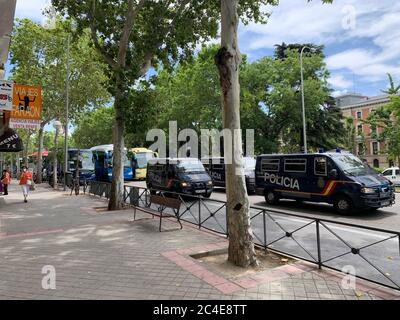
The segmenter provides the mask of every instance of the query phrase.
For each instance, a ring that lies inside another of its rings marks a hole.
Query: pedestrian
[[[20,182],[19,184],[21,185],[24,197],[24,201],[26,204],[29,191],[32,184],[32,173],[28,171],[27,167],[25,166],[22,167],[22,172],[20,178]]]
[[[10,180],[11,180],[9,172],[7,170],[3,170],[1,179],[1,183],[3,188],[3,195],[8,195],[8,185],[10,184]]]

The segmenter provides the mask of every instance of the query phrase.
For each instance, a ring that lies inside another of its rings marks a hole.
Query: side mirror
[[[337,169],[332,169],[329,173],[329,178],[332,179],[336,179],[338,177],[338,173]]]

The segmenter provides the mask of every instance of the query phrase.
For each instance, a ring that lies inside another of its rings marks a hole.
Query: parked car
[[[382,175],[392,182],[394,185],[399,186],[400,186],[400,168],[398,167],[392,167],[387,169],[382,172]]]

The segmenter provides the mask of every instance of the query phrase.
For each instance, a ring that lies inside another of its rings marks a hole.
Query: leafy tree
[[[77,122],[77,126],[72,134],[72,145],[78,148],[85,149],[90,148],[97,145],[108,144],[112,143],[113,119],[114,112],[113,108],[109,107],[104,107],[96,109],[92,112],[88,112],[83,114]]]
[[[371,138],[381,141],[385,142],[386,151],[391,159],[396,160],[400,163],[400,97],[395,95],[390,96],[390,101],[387,105],[374,110],[370,113],[364,123],[369,124],[371,128],[372,133]]]
[[[389,81],[389,88],[386,90],[382,90],[382,92],[387,94],[390,95],[395,95],[400,93],[400,85],[395,86],[394,81],[392,75],[389,73],[387,73]]]
[[[242,77],[242,88],[249,90],[256,99],[256,103],[261,105],[264,115],[259,117],[258,128],[262,128],[260,133],[263,138],[263,144],[264,152],[298,152],[303,144],[302,127],[300,66],[298,49],[287,49],[282,60],[277,58],[282,53],[275,53],[275,58],[265,57],[247,66],[244,70]],[[324,62],[324,56],[321,50],[321,53],[306,53],[303,60],[305,75],[304,85],[305,89],[306,117],[308,130],[308,143],[312,149],[323,148],[330,149],[341,145],[344,133],[344,129],[341,123],[342,116],[340,110],[334,106],[334,101],[331,96],[327,81],[329,74]],[[292,45],[296,47],[303,47],[303,45]],[[315,47],[311,43],[309,47]]]
[[[243,161],[242,142],[241,135],[234,135],[232,143],[224,141],[225,159],[228,152],[232,150],[232,164],[226,164],[227,217],[229,236],[228,260],[237,265],[245,267],[257,264],[256,256],[254,251],[253,234],[250,225],[249,203],[247,195],[243,170]],[[221,47],[215,57],[215,61],[220,75],[221,93],[223,109],[223,126],[232,132],[241,128],[240,117],[240,94],[239,73],[241,60],[241,56],[238,47],[238,28],[241,9],[238,0],[221,0]],[[247,18],[262,21],[263,17],[258,14],[258,11],[253,12],[251,7],[246,12]],[[262,4],[254,0],[252,3],[255,8]],[[276,5],[278,1],[263,1],[266,3]],[[331,0],[323,0],[323,2],[331,2]]]
[[[10,50],[12,65],[13,63],[12,77],[17,83],[42,86],[42,118],[39,132],[38,151],[39,155],[38,162],[38,180],[41,181],[41,168],[44,131],[44,127],[54,119],[64,119],[65,97],[65,83],[67,63],[67,57],[66,53],[68,30],[72,27],[68,21],[56,20],[55,28],[49,29],[27,19],[17,21],[13,34],[13,39]],[[84,32],[81,37],[76,37],[72,39],[70,51],[69,100],[69,111],[70,117],[74,121],[81,112],[94,107],[108,99],[108,95],[103,85],[107,79],[104,65],[98,58],[96,51],[89,46],[88,35]]]
[[[56,9],[70,16],[77,22],[78,32],[90,27],[92,43],[108,64],[111,78],[109,85],[109,91],[114,97],[115,120],[113,138],[114,147],[113,168],[113,176],[109,206],[110,210],[121,209],[123,205],[123,170],[122,156],[124,149],[124,138],[125,126],[124,119],[129,101],[130,92],[135,90],[136,81],[146,75],[151,67],[156,67],[160,64],[167,66],[173,65],[178,61],[191,55],[199,41],[206,41],[217,35],[220,14],[218,1],[210,0],[201,0],[197,1],[181,0],[160,1],[156,0],[103,1],[89,0],[80,1],[70,0],[53,0],[52,2]],[[261,13],[259,6],[270,2],[266,0],[241,0],[240,12],[246,18],[259,17]]]

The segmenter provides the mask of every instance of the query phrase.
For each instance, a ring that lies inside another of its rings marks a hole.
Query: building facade
[[[336,104],[342,111],[344,117],[353,119],[353,122],[355,130],[355,138],[354,149],[351,151],[367,162],[371,167],[378,168],[385,168],[395,165],[394,161],[389,160],[385,150],[385,143],[374,138],[382,133],[383,129],[381,128],[377,128],[376,136],[374,135],[369,125],[362,122],[364,121],[373,110],[377,109],[385,105],[389,102],[389,95],[382,95],[373,97],[369,97],[358,94],[350,93],[336,98]]]

